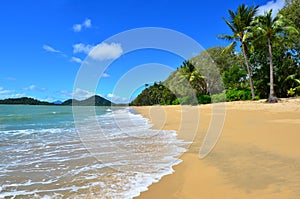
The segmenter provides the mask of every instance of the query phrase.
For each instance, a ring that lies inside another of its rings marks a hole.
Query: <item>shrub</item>
[[[201,104],[206,104],[211,103],[212,99],[211,101],[211,96],[209,95],[202,95],[198,96],[198,103]]]
[[[197,100],[192,97],[193,96],[184,96],[186,97],[179,98],[179,103],[183,105],[196,105],[197,104]]]
[[[251,92],[250,90],[246,90],[232,89],[228,89],[226,92],[226,100],[229,101],[247,100],[251,100],[252,99]]]
[[[219,94],[213,94],[211,97],[211,102],[215,103],[220,102],[226,102],[226,97],[225,93],[221,93]]]
[[[180,103],[178,98],[176,98],[176,99],[172,101],[172,105],[179,105]]]

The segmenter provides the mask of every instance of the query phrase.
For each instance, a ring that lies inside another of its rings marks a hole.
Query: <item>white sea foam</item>
[[[152,125],[148,124],[148,120],[126,108],[103,109],[105,113],[96,117],[87,117],[82,124],[84,132],[80,132],[78,136],[75,128],[71,126],[67,128],[56,128],[34,129],[4,130],[0,132],[4,137],[5,143],[0,143],[4,150],[0,164],[0,175],[3,181],[0,187],[0,198],[9,197],[34,198],[64,198],[73,193],[80,198],[97,196],[97,198],[120,198],[129,199],[139,195],[142,191],[146,191],[148,186],[160,180],[162,176],[173,173],[172,167],[181,162],[177,157],[186,150],[183,147],[186,143],[177,139],[175,131],[155,130],[151,129]],[[90,121],[96,119],[99,126],[88,125]],[[20,177],[15,178],[16,174]],[[85,146],[80,142],[82,140]]]

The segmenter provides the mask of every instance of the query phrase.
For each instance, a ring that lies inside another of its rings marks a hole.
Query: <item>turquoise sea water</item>
[[[175,131],[152,130],[146,119],[126,107],[81,107],[75,116],[77,120],[75,125],[72,106],[46,106],[12,105],[0,105],[0,198],[83,198],[87,197],[96,198],[131,198],[138,195],[154,182],[158,181],[162,176],[173,172],[172,166],[180,162],[176,157],[184,151],[182,147],[185,143],[177,139]]]

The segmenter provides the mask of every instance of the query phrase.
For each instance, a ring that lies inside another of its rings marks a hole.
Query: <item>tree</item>
[[[195,95],[206,94],[207,92],[207,87],[206,82],[203,75],[200,74],[200,72],[191,61],[185,61],[184,60],[183,65],[181,72],[183,76],[188,82],[194,90],[194,92],[197,94]]]
[[[286,18],[291,25],[296,28],[298,33],[297,33],[290,35],[289,36],[292,41],[293,39],[294,45],[291,47],[295,50],[299,52],[295,53],[294,53],[297,57],[298,60],[300,56],[299,54],[300,46],[299,34],[300,30],[300,0],[286,0],[286,2],[284,8],[279,11],[279,15],[280,14]]]
[[[218,90],[218,88],[223,88],[227,89],[229,88],[238,87],[244,89],[245,83],[247,72],[243,64],[243,54],[235,52],[234,48],[226,48],[217,46],[208,49],[204,51],[199,55],[192,58],[190,60],[198,69],[200,73],[204,76],[204,78],[207,83],[207,87],[210,94],[214,94],[222,92],[222,90]]]
[[[250,86],[252,97],[252,99],[255,99],[254,86],[253,87],[252,75],[251,70],[249,66],[248,59],[246,51],[246,42],[250,35],[249,29],[252,22],[257,12],[258,6],[254,6],[249,7],[243,4],[239,6],[237,11],[235,12],[231,10],[228,10],[230,17],[230,21],[226,20],[228,19],[223,18],[231,30],[233,34],[234,35],[220,35],[220,38],[225,39],[234,42],[229,45],[235,45],[238,40],[241,44],[241,46],[244,58],[244,61],[247,69]]]
[[[286,33],[291,32],[297,29],[295,29],[291,26],[286,26],[284,22],[284,19],[282,15],[277,15],[274,19],[272,16],[272,10],[269,11],[262,16],[258,16],[255,20],[253,24],[253,28],[256,33],[259,36],[255,39],[260,42],[264,40],[266,41],[268,48],[269,57],[270,81],[270,87],[269,96],[267,102],[274,103],[278,102],[278,100],[275,94],[274,87],[274,69],[273,62],[272,43],[273,41],[282,39],[282,35]]]

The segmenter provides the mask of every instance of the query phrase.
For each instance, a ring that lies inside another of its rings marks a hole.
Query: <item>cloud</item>
[[[94,49],[90,52],[89,56],[95,60],[100,60],[98,61],[106,60],[115,59],[121,56],[123,52],[123,50],[121,46],[121,44],[117,43],[112,43],[110,44],[106,43],[102,43],[93,48]]]
[[[72,91],[63,90],[59,91],[60,94],[67,97],[72,98],[79,100],[87,99],[88,98],[96,94],[94,94],[94,93],[83,89],[77,88],[76,87],[75,91],[71,92]]]
[[[61,90],[59,91],[58,92],[58,93],[64,96],[68,97],[72,97],[72,92],[71,92],[67,90]]]
[[[87,28],[91,28],[92,27],[91,20],[90,19],[86,19],[83,24],[84,27]]]
[[[43,92],[48,90],[46,88],[42,88],[38,87],[35,85],[31,85],[29,86],[24,88],[23,90],[28,91],[34,91]]]
[[[77,87],[73,93],[73,96],[75,99],[79,99],[80,100],[88,98],[96,94],[93,94],[95,93],[89,91],[78,88]]]
[[[82,53],[89,54],[89,55],[92,59],[101,61],[104,60],[108,60],[115,59],[121,56],[123,52],[123,50],[120,43],[111,43],[109,44],[104,42],[96,46],[91,45],[87,44],[79,43],[73,45],[73,52],[74,54],[78,53]]]
[[[106,73],[103,73],[102,76],[104,78],[110,77],[110,75]]]
[[[73,62],[75,62],[81,64],[82,62],[82,60],[80,58],[76,57],[72,57],[70,61]]]
[[[112,98],[116,95],[110,93],[106,95],[108,96],[106,97],[110,98]]]
[[[16,78],[14,77],[5,77],[1,79],[4,79],[2,80],[12,81],[16,81]]]
[[[86,45],[82,43],[77,43],[79,44],[74,44],[73,47],[73,53],[83,53],[87,54],[95,47],[91,45]]]
[[[110,93],[106,95],[107,98],[114,103],[119,103],[123,104],[131,102],[130,101],[129,99],[125,97],[121,97],[111,93]]]
[[[62,53],[60,51],[55,49],[52,47],[48,45],[43,45],[43,49],[48,52],[58,53]]]
[[[4,89],[4,88],[0,86],[0,99],[12,98],[16,98],[25,96],[25,94],[21,93],[15,93],[15,91],[14,90],[10,90]]]
[[[77,24],[73,25],[73,31],[76,32],[80,32],[82,28],[82,25],[80,24]]]
[[[0,95],[8,94],[14,92],[13,90],[6,90],[2,87],[0,87]]]
[[[276,0],[274,1],[270,1],[266,3],[267,4],[261,6],[258,8],[258,12],[257,15],[264,15],[264,13],[270,11],[271,9],[273,10],[272,15],[274,18],[276,15],[279,11],[279,10],[283,8],[285,4],[285,0]]]
[[[67,55],[66,55],[62,52],[48,45],[43,45],[43,49],[48,52],[55,53],[59,54],[64,57],[67,57]]]
[[[86,19],[83,23],[79,24],[74,24],[73,26],[73,30],[74,32],[78,32],[82,31],[83,27],[84,28],[88,29],[86,28],[91,28],[92,26],[91,20],[90,19]]]

